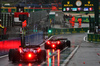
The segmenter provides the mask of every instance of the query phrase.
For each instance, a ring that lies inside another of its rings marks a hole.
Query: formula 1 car
[[[61,50],[65,48],[66,47],[70,47],[71,45],[70,39],[69,41],[67,38],[63,38],[55,37],[56,38],[51,38],[51,39],[46,41],[45,44],[45,49],[61,49]]]
[[[14,62],[19,61],[25,61],[34,62],[35,61],[40,63],[44,61],[46,61],[46,51],[45,50],[41,50],[40,47],[41,46],[28,46],[24,47],[20,47],[17,49],[10,49],[9,52],[9,56],[8,54],[9,60],[10,61]]]

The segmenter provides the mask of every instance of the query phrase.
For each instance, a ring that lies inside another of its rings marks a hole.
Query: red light
[[[69,11],[69,8],[66,8],[67,11]]]
[[[29,59],[33,59],[35,57],[33,53],[31,52],[30,52],[26,54],[26,58]]]
[[[39,47],[37,51],[40,52],[41,50]]]
[[[22,64],[17,65],[20,66],[22,66]]]
[[[23,52],[21,47],[20,49],[19,47],[19,52],[22,53]]]
[[[32,56],[32,54],[28,54],[28,57],[31,58]]]
[[[93,10],[91,6],[89,9],[91,12]]]
[[[47,41],[47,44],[50,44],[50,41]]]
[[[55,44],[53,44],[52,47],[55,48]]]
[[[29,63],[28,66],[32,66],[32,63]]]
[[[82,8],[78,8],[78,11],[82,10],[80,9]]]
[[[58,41],[57,40],[57,44],[60,44],[62,42]]]

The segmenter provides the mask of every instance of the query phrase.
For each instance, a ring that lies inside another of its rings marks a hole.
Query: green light
[[[35,29],[32,31],[35,32]]]
[[[50,33],[53,31],[49,30],[47,31]]]
[[[63,8],[63,11],[66,11],[66,8]]]

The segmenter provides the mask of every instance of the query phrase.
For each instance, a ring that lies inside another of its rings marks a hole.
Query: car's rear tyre
[[[71,46],[71,43],[68,39],[67,44],[67,45],[70,49]]]
[[[21,61],[20,60],[20,54],[18,50],[14,50],[13,53],[13,57],[12,61],[13,63]]]
[[[11,49],[10,48],[8,55],[9,61],[12,61],[13,55],[13,51],[15,50]]]
[[[43,63],[41,62],[46,61],[46,51],[45,50],[41,50],[41,51],[38,55],[38,63]]]

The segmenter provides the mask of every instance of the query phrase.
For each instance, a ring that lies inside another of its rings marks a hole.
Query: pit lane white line
[[[8,56],[9,55],[3,55],[5,56],[0,56],[0,59]]]
[[[49,57],[56,56],[57,56],[57,49],[56,51]],[[65,47],[64,49],[59,52],[61,53],[66,49],[69,47]]]
[[[57,56],[56,52],[57,54],[57,51],[56,51],[49,57],[51,58],[53,56]],[[69,47],[65,47],[62,51],[59,52],[61,53]],[[45,64],[47,61],[45,61],[39,65],[41,65],[41,66]],[[47,58],[47,57],[46,56],[46,58]]]
[[[75,54],[79,47],[79,44],[75,49],[69,56],[63,63],[63,64],[60,65],[62,66],[66,66],[67,63],[68,65],[68,63],[73,56]]]

